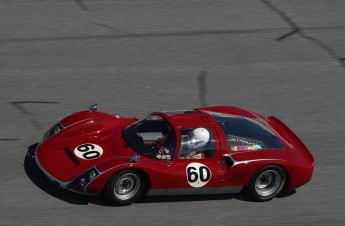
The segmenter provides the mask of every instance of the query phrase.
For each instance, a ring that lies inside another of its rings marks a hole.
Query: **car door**
[[[214,137],[215,131],[211,128],[204,128],[210,133],[209,139],[206,144],[201,147],[195,148],[191,147],[190,143],[191,139],[192,139],[190,135],[196,128],[185,128],[179,130],[179,134],[181,143],[177,148],[177,154],[175,159],[175,163],[178,171],[178,188],[198,188],[217,187],[222,186],[223,181],[225,173],[222,166],[219,161],[219,147],[218,139]]]

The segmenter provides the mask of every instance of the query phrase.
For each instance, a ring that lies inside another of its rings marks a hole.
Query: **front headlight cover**
[[[43,139],[44,141],[48,139],[54,135],[58,133],[62,130],[63,130],[63,127],[59,121],[58,123],[53,126],[44,134]]]
[[[84,193],[85,188],[90,182],[96,178],[99,174],[98,170],[94,167],[92,167],[92,168],[86,171],[79,176],[70,183],[67,185],[67,189],[71,190],[75,192]]]

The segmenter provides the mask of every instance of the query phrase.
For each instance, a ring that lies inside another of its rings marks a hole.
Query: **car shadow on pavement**
[[[225,194],[203,195],[184,195],[156,196],[145,196],[140,199],[134,203],[156,203],[175,202],[183,202],[198,201],[202,201],[223,200],[229,200],[234,199],[247,202],[258,202],[252,200],[245,195],[244,192],[240,192],[242,193],[234,194]],[[292,195],[296,193],[296,190],[289,190],[281,192],[278,196],[277,194],[276,198],[283,198]]]
[[[38,144],[37,143],[28,147],[28,149],[24,161],[24,168],[27,175],[32,182],[38,187],[50,195],[56,198],[69,203],[77,205],[87,205],[90,203],[97,205],[104,206],[110,206],[102,196],[95,196],[83,195],[71,192],[58,187],[55,185],[40,171],[35,162],[34,155],[35,150]],[[136,201],[137,204],[143,203],[176,202],[198,201],[221,200],[228,200],[235,199],[244,201],[253,202],[241,193],[237,194],[229,194],[207,195],[188,195],[166,196],[145,196]],[[286,191],[276,197],[281,198],[289,196],[296,193],[295,189],[291,191]]]
[[[295,194],[296,192],[296,190],[294,189],[292,190],[287,190],[282,192],[275,197],[277,198],[284,198]]]
[[[36,148],[38,144],[37,143],[28,147],[28,149],[24,161],[24,168],[27,175],[32,182],[38,187],[50,195],[56,198],[72,204],[81,205],[87,205],[90,203],[98,205],[107,206],[106,201],[101,197],[97,196],[93,196],[83,195],[71,192],[58,187],[54,184],[41,172],[36,164],[33,156]]]
[[[135,202],[138,203],[157,203],[176,202],[183,202],[202,201],[223,200],[239,199],[240,195],[236,194],[235,195],[231,194],[219,194],[215,195],[179,195],[159,196],[145,196]]]

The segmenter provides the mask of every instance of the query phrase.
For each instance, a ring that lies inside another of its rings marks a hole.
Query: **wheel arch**
[[[147,172],[142,169],[138,168],[130,168],[130,169],[141,173],[144,177],[144,179],[146,183],[145,192],[144,190],[144,195],[147,194],[147,193],[151,187],[151,180]],[[122,170],[119,172],[126,170],[127,170],[129,169],[126,169]]]
[[[129,168],[124,168],[118,171],[112,173],[108,178],[102,191],[103,197],[112,205],[120,206],[129,205],[136,201],[146,194],[150,185],[150,180],[146,172],[140,169],[131,167]]]
[[[146,183],[145,191],[144,194],[146,194],[147,193],[151,186],[151,182],[150,178],[147,173],[143,170],[139,168],[125,168],[118,171],[114,172],[113,172],[111,176],[110,175],[106,183],[107,184],[111,178],[115,176],[117,174],[127,170],[131,170],[141,173],[144,177],[144,179]],[[103,188],[103,194],[106,187],[106,184]]]
[[[133,170],[139,172],[144,176],[146,183],[147,190],[151,187],[151,180],[146,171],[138,167],[132,167],[129,165],[123,165],[121,168],[117,167],[115,167],[102,173],[101,174],[101,175],[95,178],[85,189],[88,194],[102,195],[103,194],[110,179],[119,173],[128,170]]]

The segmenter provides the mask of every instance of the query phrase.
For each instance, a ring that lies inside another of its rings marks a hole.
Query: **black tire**
[[[116,174],[110,178],[105,188],[105,197],[108,202],[112,205],[121,206],[130,205],[142,196],[146,190],[147,183],[145,177],[143,173],[137,170],[125,170]]]
[[[264,167],[263,167],[256,171],[252,177],[248,185],[246,186],[245,191],[250,198],[255,201],[268,201],[270,200],[281,192],[285,186],[286,182],[287,175],[284,169],[276,165],[269,165]]]

